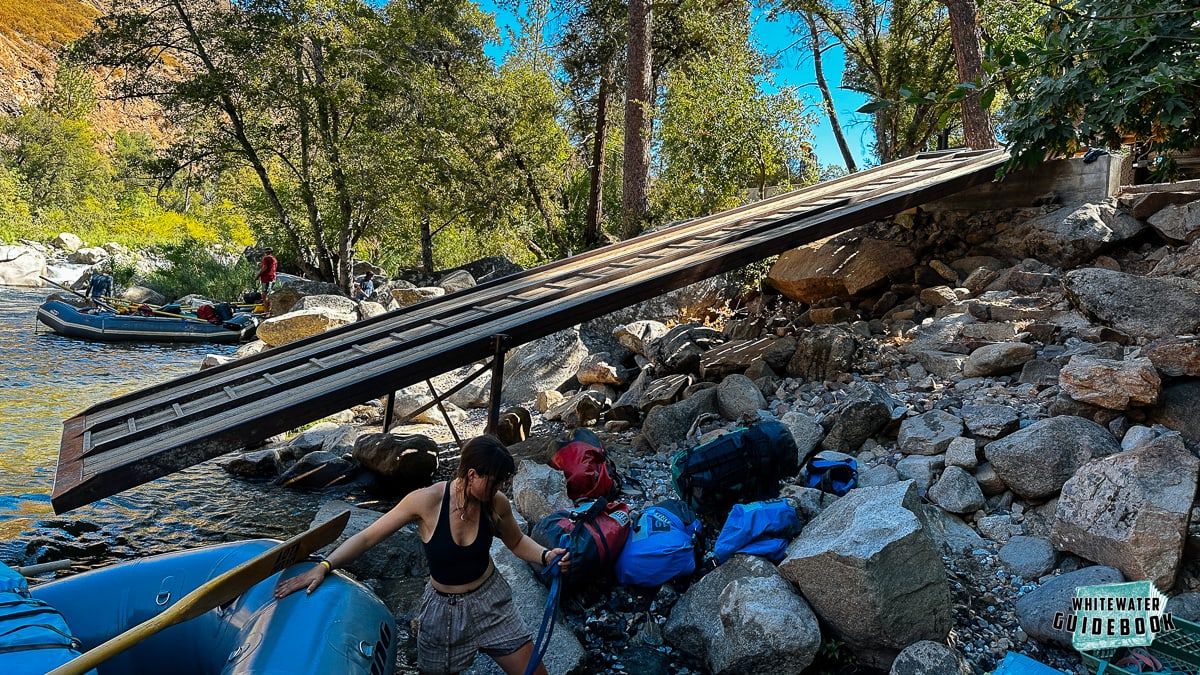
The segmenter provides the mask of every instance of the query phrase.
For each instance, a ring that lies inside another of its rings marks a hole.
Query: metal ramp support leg
[[[492,336],[493,346],[492,374],[489,404],[488,422],[485,432],[491,434],[495,434],[498,428],[503,380],[504,358],[509,337],[505,334],[496,334]]]

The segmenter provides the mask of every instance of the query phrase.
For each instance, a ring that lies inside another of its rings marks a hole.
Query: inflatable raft
[[[146,675],[168,673],[183,675],[390,675],[394,669],[397,637],[394,617],[384,604],[363,585],[335,572],[313,594],[296,593],[277,601],[272,593],[279,574],[271,576],[229,603],[188,621],[167,628],[103,663],[95,672],[99,675]],[[0,596],[0,673],[7,675],[39,675],[153,617],[203,583],[279,544],[273,540],[252,540],[167,554],[120,564],[22,590],[25,581],[0,564]],[[289,576],[303,572],[311,562],[291,566],[280,574]]]

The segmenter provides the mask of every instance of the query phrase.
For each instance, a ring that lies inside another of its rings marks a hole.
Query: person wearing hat
[[[258,272],[254,278],[261,283],[261,290],[263,307],[267,315],[270,316],[269,292],[272,284],[276,280],[277,266],[277,260],[273,255],[273,249],[270,247],[266,247],[260,263]]]

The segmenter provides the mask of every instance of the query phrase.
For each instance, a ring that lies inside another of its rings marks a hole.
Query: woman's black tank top
[[[443,498],[437,524],[429,541],[423,544],[431,576],[438,583],[449,586],[457,586],[467,584],[477,580],[483,576],[487,570],[490,562],[490,549],[493,537],[491,522],[486,513],[480,512],[478,528],[475,539],[470,545],[460,546],[453,541],[450,525],[450,491],[451,481],[447,481],[445,494]]]

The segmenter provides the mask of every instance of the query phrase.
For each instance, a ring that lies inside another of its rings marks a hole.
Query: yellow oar
[[[347,511],[284,542],[222,574],[197,588],[158,615],[134,627],[51,671],[46,675],[82,675],[107,660],[166,628],[202,615],[214,608],[228,603],[255,585],[336,540],[347,524],[350,513]]]

